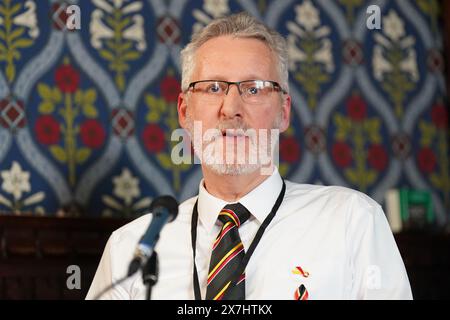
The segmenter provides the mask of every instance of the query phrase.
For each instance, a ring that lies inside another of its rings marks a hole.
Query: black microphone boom
[[[134,257],[129,266],[128,272],[128,276],[131,276],[144,266],[153,254],[154,248],[159,238],[160,233],[165,224],[174,220],[178,213],[178,203],[176,199],[171,196],[162,196],[154,199],[150,207],[150,211],[152,212],[152,219],[145,233],[142,237],[137,246]]]

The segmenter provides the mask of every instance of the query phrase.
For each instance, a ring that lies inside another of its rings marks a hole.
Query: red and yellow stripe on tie
[[[240,220],[236,214],[231,210],[227,209],[223,209],[220,213],[219,215],[224,215],[230,217],[235,223],[238,228],[240,225]]]
[[[244,250],[243,244],[240,242],[223,257],[210,272],[208,275],[208,281],[207,279],[208,286],[210,283],[214,278],[226,265],[229,262],[243,250]]]
[[[217,237],[214,243],[213,244],[213,250],[215,249],[220,242],[221,240],[228,232],[230,230],[236,226],[231,222],[227,222],[223,225],[222,230]]]
[[[213,299],[214,300],[222,300],[223,296],[227,290],[231,283],[231,281],[228,281],[228,282],[219,292]],[[239,278],[238,282],[235,284],[237,285],[241,283],[241,282],[245,280],[245,273],[243,273]]]
[[[226,291],[231,283],[231,281],[229,281],[219,292],[213,299],[214,300],[221,300]],[[237,283],[236,282],[236,286],[240,284],[241,282],[245,280],[245,273],[243,273],[240,277]]]
[[[225,292],[229,286],[231,282],[230,280],[219,292],[213,299],[214,300],[221,300]]]

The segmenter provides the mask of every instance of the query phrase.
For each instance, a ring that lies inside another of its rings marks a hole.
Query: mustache
[[[232,120],[227,120],[218,122],[215,126],[206,131],[205,135],[203,137],[203,143],[209,144],[210,143],[215,142],[219,139],[225,136],[231,135],[232,136],[246,136],[250,138],[252,143],[256,142],[256,135],[255,131],[249,124],[244,121],[240,119]]]
[[[239,119],[228,120],[219,122],[216,126],[216,129],[221,130],[219,131],[223,132],[226,130],[246,130],[251,129],[251,126],[241,119],[237,118]]]
[[[252,143],[256,143],[258,139],[258,131],[262,129],[255,129],[245,121],[241,118],[236,118],[223,120],[219,120],[217,124],[204,132],[200,131],[200,136],[194,132],[194,122],[202,122],[200,121],[194,121],[190,113],[188,111],[187,116],[187,124],[186,129],[189,135],[192,140],[203,140],[203,143],[209,144],[217,139],[222,137],[227,134],[236,135],[244,135],[250,138]],[[276,119],[273,124],[273,128],[277,128],[278,126],[279,119]]]
[[[216,134],[214,138],[217,138],[227,136],[245,136],[251,139],[251,142],[254,143],[256,142],[256,133],[254,129],[247,123],[239,118],[235,118],[237,119],[223,121],[219,122],[216,126]]]

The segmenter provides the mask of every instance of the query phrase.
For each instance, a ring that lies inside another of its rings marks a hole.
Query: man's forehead
[[[257,78],[263,76],[272,78],[277,74],[271,74],[276,72],[275,65],[275,58],[269,47],[262,41],[258,39],[227,36],[219,36],[211,39],[207,41],[198,48],[195,54],[195,69],[194,73],[204,75],[205,72],[208,76],[214,76],[215,74],[222,75],[229,73],[240,73],[251,78]]]
[[[270,52],[270,48],[265,42],[260,39],[252,37],[247,37],[228,35],[222,35],[209,39],[203,43],[197,48],[197,52],[210,51],[208,50],[220,52],[219,48],[246,48],[244,49],[252,48],[257,49],[262,54]],[[263,51],[259,50],[263,49]]]

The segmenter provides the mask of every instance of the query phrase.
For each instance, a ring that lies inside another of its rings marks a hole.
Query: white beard
[[[240,150],[233,144],[227,144],[224,137],[218,137],[213,141],[204,143],[203,148],[203,158],[204,164],[214,172],[220,175],[240,175],[253,173],[261,167],[257,155],[257,146],[254,139],[250,138],[248,143],[249,147],[249,154],[247,158],[245,150]],[[202,150],[194,149],[198,157]],[[224,155],[223,148],[224,144],[226,145]],[[250,159],[256,159],[256,161],[250,161]],[[236,154],[234,148],[238,149]]]
[[[204,165],[218,175],[244,175],[253,173],[259,169],[263,170],[267,167],[270,167],[273,162],[275,148],[278,144],[279,136],[278,131],[274,134],[270,129],[264,136],[259,132],[250,129],[246,124],[241,121],[235,121],[224,123],[219,123],[214,133],[209,136],[197,133],[194,129],[194,122],[188,113],[187,116],[187,130],[192,140],[195,153]],[[225,142],[226,138],[222,136],[221,132],[228,129],[236,129],[241,132],[245,133],[248,138],[243,144],[244,148],[239,148],[240,143],[234,144],[235,143]],[[281,115],[273,122],[273,128],[278,130],[281,119]],[[266,174],[271,174],[272,170],[268,170]],[[266,140],[265,144],[260,142]],[[225,144],[225,153],[223,148]],[[245,151],[247,146],[248,152]]]

